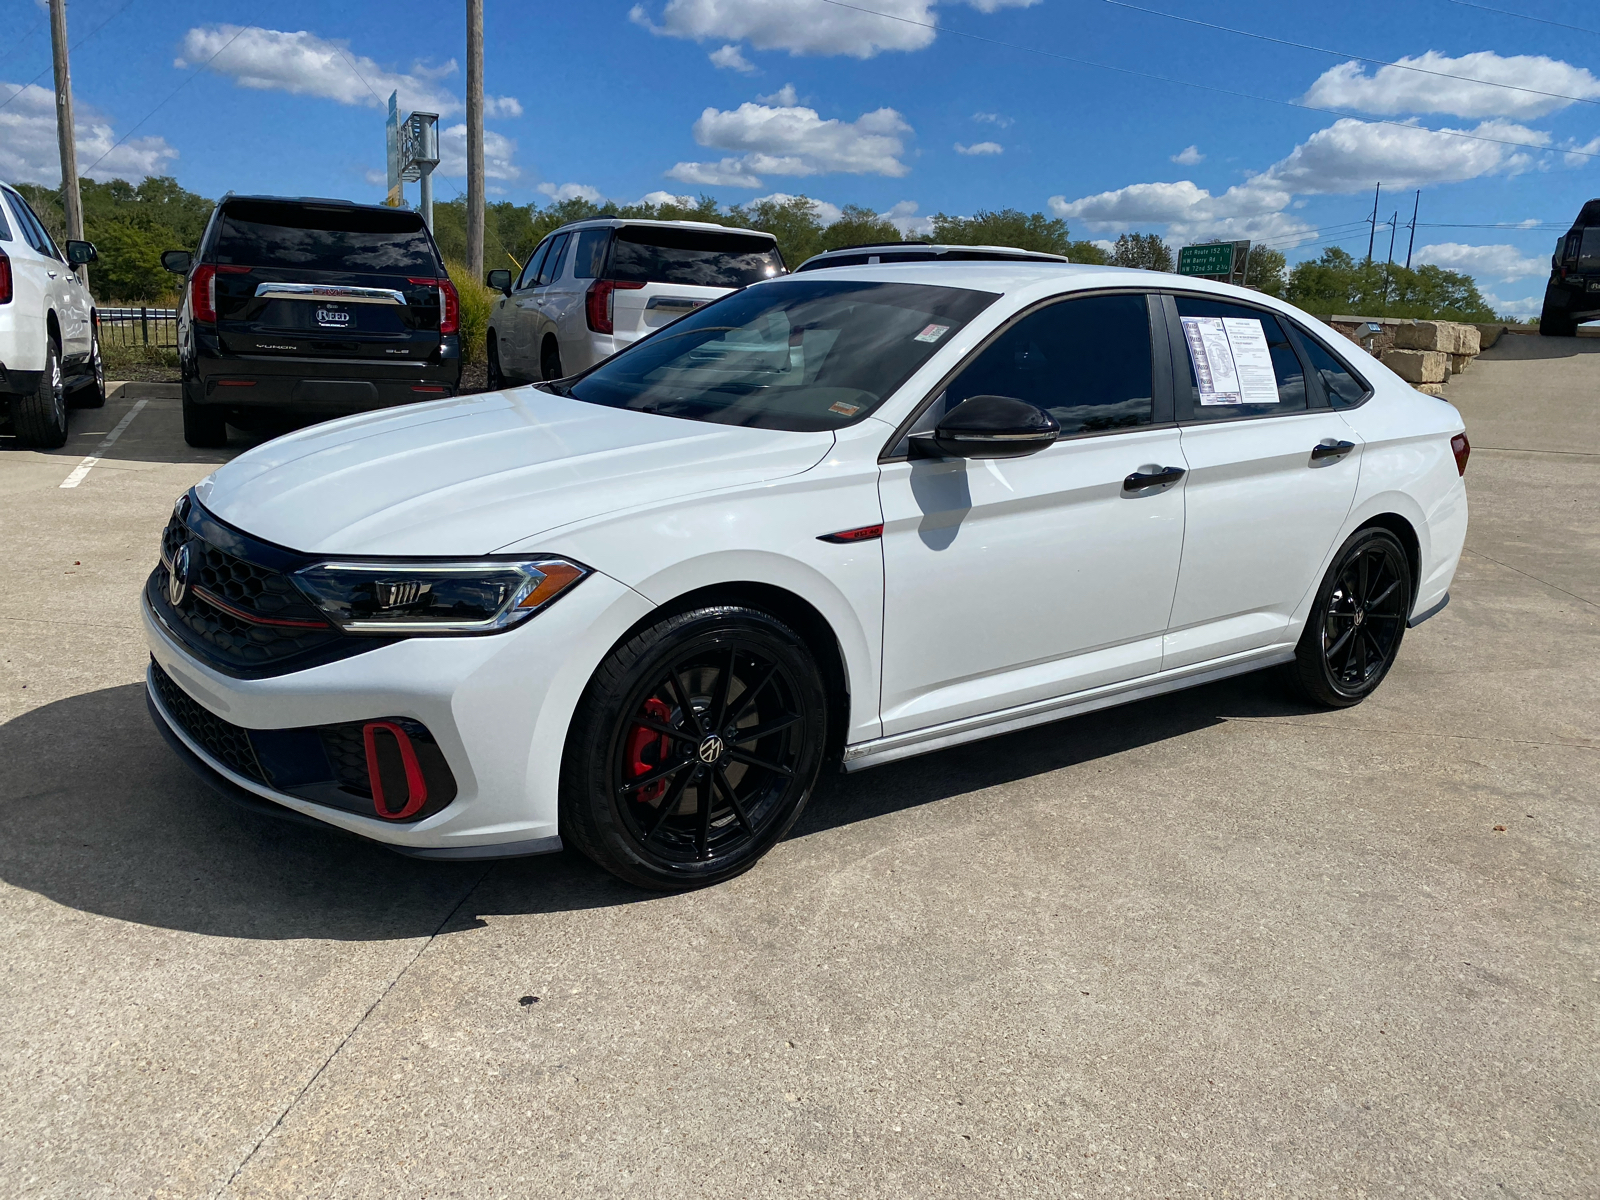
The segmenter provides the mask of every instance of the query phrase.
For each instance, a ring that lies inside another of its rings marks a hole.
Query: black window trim
[[[1316,390],[1322,395],[1323,405],[1317,406],[1340,412],[1352,411],[1365,405],[1375,395],[1375,390],[1368,379],[1351,365],[1345,356],[1328,345],[1325,340],[1306,329],[1298,322],[1281,314],[1277,314],[1287,327],[1304,366],[1309,368],[1311,364],[1303,344],[1306,340],[1313,342],[1344,368],[1348,374],[1362,386],[1363,393],[1360,399],[1352,404],[1344,405],[1334,404],[1332,395],[1318,373],[1313,369],[1307,376],[1308,382],[1315,378]]]
[[[534,269],[536,264],[542,269],[542,257],[554,239],[556,233],[551,233],[537,245],[527,261],[514,284],[513,291],[519,292],[532,290],[536,285],[536,281],[539,271]]]
[[[1150,322],[1152,382],[1152,422],[1136,426],[1061,435],[1058,443],[1175,427],[1173,383],[1174,375],[1168,338],[1161,337],[1159,292],[1147,287],[1110,287],[1058,293],[1041,299],[1015,312],[976,346],[932,388],[897,427],[880,452],[878,459],[879,465],[909,460],[908,450],[900,448],[922,416],[945,392],[958,375],[1021,320],[1057,303],[1108,295],[1137,295],[1146,298]]]
[[[544,262],[540,266],[533,287],[538,288],[547,287],[556,282],[556,276],[544,278],[547,266],[556,269],[564,268],[566,248],[572,236],[569,232],[557,231],[551,235],[551,246]],[[549,260],[554,255],[557,261],[552,265]]]

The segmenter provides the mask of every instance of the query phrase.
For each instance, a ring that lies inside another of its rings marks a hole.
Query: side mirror
[[[73,266],[88,264],[97,261],[98,257],[97,251],[94,245],[88,241],[74,240],[68,240],[65,245],[67,260]]]
[[[980,395],[965,400],[945,415],[932,435],[918,435],[910,438],[913,457],[957,457],[977,459],[1010,458],[1026,456],[1050,446],[1059,438],[1060,427],[1053,417],[1035,406],[1017,398],[993,395]]]
[[[193,262],[193,255],[188,250],[170,250],[162,253],[160,259],[162,266],[170,272],[185,275],[189,272]]]
[[[512,288],[512,273],[505,269],[489,270],[486,278],[487,286],[509,296]]]

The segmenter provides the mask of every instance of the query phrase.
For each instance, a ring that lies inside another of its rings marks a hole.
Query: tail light
[[[438,288],[440,305],[440,330],[441,335],[460,332],[460,307],[459,294],[455,286],[448,277],[414,277],[407,280],[410,284],[434,286]]]
[[[217,319],[215,307],[215,285],[216,267],[211,264],[202,264],[193,268],[189,280],[190,294],[189,299],[193,319],[200,322],[215,323]]]
[[[589,287],[586,294],[586,316],[589,329],[594,332],[609,334],[614,332],[613,298],[615,290],[639,290],[646,285],[641,282],[634,282],[596,279]]]
[[[1451,447],[1458,469],[1458,473],[1464,477],[1467,466],[1471,448],[1467,436],[1463,433],[1452,436]]]
[[[10,258],[0,249],[0,304],[8,303],[12,300],[13,291],[12,276]]]

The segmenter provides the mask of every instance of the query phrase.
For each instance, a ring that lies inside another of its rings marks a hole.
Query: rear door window
[[[1304,368],[1281,322],[1269,311],[1200,296],[1178,295],[1175,299],[1184,337],[1178,396],[1180,418],[1196,422],[1303,412],[1308,408]],[[1185,391],[1188,399],[1188,416],[1184,416]]]
[[[549,284],[556,276],[564,259],[566,247],[570,234],[559,234],[553,239],[537,274],[535,286],[543,286]]]
[[[23,239],[36,251],[42,255],[60,260],[62,256],[48,233],[31,208],[20,194],[8,190],[5,194],[8,202],[21,228]]]
[[[625,226],[617,230],[611,253],[610,277],[618,281],[737,288],[785,273],[784,265],[773,239],[735,232],[644,226]]]
[[[1153,375],[1149,309],[1144,295],[1120,294],[1066,300],[1035,311],[1015,323],[986,348],[955,379],[946,391],[945,411],[976,395],[1000,395],[1021,399],[1052,414],[1065,436],[1135,427],[1153,422]]]
[[[442,273],[420,215],[407,211],[246,201],[228,204],[222,215],[214,250],[218,264],[299,268],[312,271],[372,273],[414,277],[435,277]]]

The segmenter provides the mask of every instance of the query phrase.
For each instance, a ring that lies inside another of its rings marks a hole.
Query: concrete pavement
[[[182,446],[176,400],[154,399],[76,490],[58,485],[132,401],[74,417],[74,442],[60,453],[0,450],[5,562],[0,608],[0,1192],[22,1196],[1271,1196],[1592,1196],[1600,1179],[1596,764],[1600,746],[1600,446],[1595,445],[1600,344],[1506,337],[1448,389],[1470,424],[1473,528],[1449,609],[1408,635],[1398,666],[1372,701],[1338,714],[1304,711],[1265,676],[1241,679],[830,781],[789,840],[741,880],[684,897],[638,894],[569,855],[473,868],[411,862],[350,839],[244,817],[211,798],[168,753],[144,715],[135,600],[172,500],[218,459]]]

